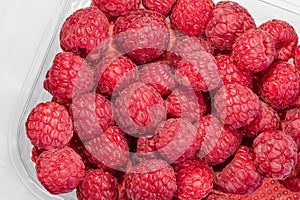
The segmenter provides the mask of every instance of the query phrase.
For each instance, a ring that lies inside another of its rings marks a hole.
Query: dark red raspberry
[[[80,156],[72,149],[68,147],[61,149],[55,149],[46,151],[41,154],[38,158],[36,164],[36,170],[38,179],[43,186],[44,186],[46,190],[53,194],[58,194],[70,192],[75,189],[78,185],[83,179],[85,171],[85,167]]]
[[[250,72],[258,72],[266,69],[274,60],[276,53],[275,47],[275,43],[272,36],[268,33],[262,30],[258,29],[259,30],[251,30],[244,32],[241,36],[237,38],[235,44],[234,42],[233,48],[232,57],[238,68]]]
[[[280,118],[277,112],[271,107],[263,102],[260,102],[260,110],[258,116],[251,122],[243,127],[242,128],[242,132],[248,137],[253,138],[259,133],[268,130],[275,130],[279,129],[280,125]]]
[[[193,89],[186,87],[181,86],[177,88],[167,97],[166,102],[167,111],[169,116],[175,118],[180,118],[193,122],[197,120],[206,113],[207,109],[207,106],[201,93],[201,92],[194,91]]]
[[[161,124],[157,129],[154,137],[155,143],[156,148],[158,151],[168,162],[176,164],[194,156],[199,149],[200,145],[200,136],[197,131],[194,125],[183,119],[179,118],[177,119],[169,119]]]
[[[202,138],[201,146],[199,151],[198,156],[205,161],[208,165],[214,165],[222,163],[228,158],[233,155],[240,145],[242,138],[242,134],[237,130],[230,130],[226,125],[222,125],[220,121],[218,120],[216,116],[212,115],[208,115],[203,117],[198,120],[196,125],[198,131]]]
[[[292,172],[292,174],[286,179],[282,181],[282,184],[288,189],[294,192],[300,193],[300,166],[297,166]]]
[[[250,123],[252,121],[257,117],[259,113],[259,109],[260,105],[259,100],[256,94],[252,92],[249,88],[236,83],[232,84],[225,85],[220,89],[216,92],[214,106],[222,122],[223,122],[229,126],[234,129],[239,128]]]
[[[268,103],[274,108],[283,109],[287,108],[291,106],[298,100],[300,88],[300,77],[295,67],[291,64],[284,62],[276,62],[271,66],[269,71],[265,73],[261,80],[260,87],[260,93],[263,100]]]
[[[161,160],[149,160],[136,165],[132,169],[125,178],[126,190],[127,195],[128,199],[150,200],[159,200],[172,199],[177,189],[176,182],[176,178],[174,170],[169,164]]]
[[[114,34],[115,34],[114,39],[119,51],[127,55],[131,59],[135,61],[140,64],[143,64],[156,58],[162,55],[167,48],[170,38],[170,32],[167,26],[165,18],[162,14],[152,11],[143,9],[139,9],[139,10],[127,12],[125,16],[121,16],[115,21]]]
[[[97,90],[98,88],[99,92],[110,97],[113,95],[117,95],[124,89],[129,85],[133,83],[138,80],[139,77],[138,72],[137,66],[129,59],[123,56],[118,56],[120,57],[115,57],[102,60],[98,66],[98,68],[96,74],[96,80],[98,80],[98,85]]]
[[[50,149],[57,148],[62,148],[68,144],[71,139],[73,135],[73,128],[72,121],[66,108],[54,102],[46,102],[44,103],[40,103],[33,108],[27,118],[26,123],[26,132],[28,137],[33,145],[38,148]]]
[[[36,161],[39,156],[42,152],[47,151],[45,149],[41,149],[33,146],[31,152],[31,161],[35,163],[36,163]]]
[[[208,195],[205,199],[206,200],[233,200],[233,199],[224,195],[218,194],[214,194],[212,193]]]
[[[265,131],[259,134],[255,139],[252,145],[255,153],[255,162],[258,166],[259,171],[267,177],[274,178],[282,180],[288,177],[297,163],[298,150],[297,145],[292,138],[292,137],[280,131],[276,130],[268,130],[270,131]]]
[[[195,53],[188,57],[183,58],[179,63],[176,72],[176,78],[178,82],[185,86],[191,87],[197,91],[208,91],[217,88],[221,83],[221,79],[218,72],[218,68],[216,62],[214,58],[210,53],[204,51],[200,52],[201,51]]]
[[[171,70],[170,66],[165,62],[161,61],[157,61],[159,62],[150,63],[143,65],[139,72],[140,72],[140,81],[151,87],[157,91],[161,96],[165,96],[169,95],[176,85],[176,83],[174,75]]]
[[[87,171],[83,180],[77,188],[76,192],[78,200],[92,200],[90,199],[97,200],[117,200],[118,198],[118,186],[117,179],[112,175],[108,172],[106,172],[100,169],[95,169],[97,170],[91,170]]]
[[[148,138],[144,137],[139,137],[137,141],[137,148],[136,152],[133,156],[133,160],[137,163],[140,163],[147,160],[154,159],[159,159],[160,157],[160,156],[157,151],[155,144],[155,141],[153,137]]]
[[[106,15],[108,19],[114,19],[120,16],[121,15],[123,15],[132,10],[134,10],[138,9],[141,3],[141,0],[98,0],[92,0],[92,4],[96,6]]]
[[[106,41],[108,37],[109,23],[106,17],[98,8],[92,7],[87,7],[76,11],[70,16],[66,20],[63,25],[60,34],[60,44],[61,48],[65,51],[70,51],[82,57],[92,61],[99,59],[103,55],[107,48],[107,41]]]
[[[99,136],[89,140],[84,141],[85,152],[91,162],[96,164],[100,168],[111,170],[120,170],[126,165],[129,155],[129,148],[126,141],[124,133],[116,126],[110,126],[101,134]]]
[[[74,127],[80,139],[83,140],[95,137],[101,134],[109,125],[113,125],[114,123],[113,111],[111,102],[107,100],[104,96],[94,93],[87,93],[75,97],[70,108],[70,113],[72,114]]]
[[[94,83],[93,78],[94,74],[92,69],[85,63],[84,59],[70,52],[61,52],[56,55],[53,61],[53,63],[48,73],[49,73],[46,79],[47,83],[46,89],[55,97],[64,100],[70,100],[75,96],[79,94],[87,92],[93,89]]]
[[[297,144],[299,149],[300,147],[300,108],[296,107],[298,108],[295,108],[288,110],[285,117],[284,128],[285,133],[291,136]]]
[[[176,30],[180,31],[180,32],[189,36],[193,36],[200,35],[204,34],[206,25],[208,23],[212,16],[212,12],[214,7],[214,4],[212,0],[188,0],[190,1],[182,0],[178,0],[174,6],[171,13],[170,18],[171,23],[173,28]]]
[[[215,57],[219,72],[220,75],[224,84],[238,83],[245,86],[250,87],[252,83],[252,75],[249,73],[239,69],[236,66],[232,59],[230,54],[226,55],[220,55]]]
[[[142,2],[144,7],[147,9],[155,11],[164,15],[167,16],[171,10],[173,6],[176,2],[176,0],[143,0]]]
[[[212,168],[210,167],[204,162],[199,159],[194,159],[190,160],[186,160],[182,162],[175,166],[175,169],[177,181],[177,185],[178,189],[176,195],[177,198],[182,200],[201,199],[208,195],[210,191],[211,191],[213,187],[213,183],[214,175]]]
[[[248,30],[256,28],[255,21],[246,9],[239,4],[235,2],[229,1],[222,1],[217,3],[215,7],[213,12],[213,16],[208,23],[206,27],[206,31],[205,31],[207,39],[212,45],[221,51],[227,50],[231,51],[236,39],[243,33]]]
[[[130,135],[138,135],[153,134],[156,129],[160,123],[166,119],[166,110],[164,101],[160,95],[152,88],[140,82],[136,82],[127,88],[116,98],[115,103],[115,113],[117,125],[125,132]]]
[[[294,51],[294,58],[293,56],[294,60],[293,61],[296,68],[299,69],[300,69],[300,45],[296,47]]]
[[[259,26],[259,29],[263,30],[271,34],[275,42],[276,48],[276,54],[275,59],[284,61],[288,61],[289,59],[293,57],[295,47],[297,46],[298,42],[298,38],[297,34],[295,30],[288,22],[276,19],[273,19],[266,22]]]
[[[52,97],[51,102],[54,102],[59,104],[63,106],[68,110],[69,110],[71,104],[71,100],[61,99],[54,97]]]
[[[236,154],[233,159],[221,172],[216,172],[215,183],[219,189],[225,192],[230,193],[243,195],[246,194],[251,194],[261,186],[263,178],[259,173],[254,162],[254,155],[251,149],[245,146],[240,146]]]

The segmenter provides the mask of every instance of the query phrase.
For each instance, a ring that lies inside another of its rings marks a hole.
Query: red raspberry
[[[118,127],[114,126],[109,126],[104,132],[104,133],[92,139],[84,141],[85,152],[91,162],[96,164],[100,168],[108,169],[109,170],[113,169],[119,170],[126,165],[129,155],[129,150],[124,134]]]
[[[92,7],[87,7],[76,11],[70,16],[66,20],[63,25],[60,34],[60,44],[61,48],[65,51],[69,51],[73,52],[78,55],[91,61],[99,59],[107,49],[107,41],[108,37],[109,23],[106,17],[98,8]]]
[[[190,88],[186,87],[178,87],[167,97],[166,102],[167,111],[169,116],[175,118],[181,118],[186,120],[192,122],[196,121],[197,119],[205,114],[207,110],[207,106],[204,100],[203,95],[199,92],[195,91]]]
[[[33,146],[31,152],[31,161],[35,163],[36,163],[36,161],[41,153],[47,150],[43,149],[41,149]]]
[[[166,110],[164,101],[160,95],[152,88],[140,82],[138,82],[131,85],[127,88],[116,98],[115,103],[115,111],[116,121],[119,127],[125,132],[130,135],[138,135],[153,134],[156,129],[161,122],[165,120],[166,116]]]
[[[245,86],[250,87],[252,83],[252,75],[249,73],[239,69],[235,64],[231,58],[231,55],[220,55],[215,57],[219,72],[222,79],[224,85],[225,84],[238,83]]]
[[[285,118],[284,129],[285,133],[291,136],[297,144],[299,149],[300,147],[300,108],[296,107],[298,108],[294,108],[287,111]]]
[[[295,67],[291,64],[284,62],[276,62],[271,66],[269,71],[265,73],[261,80],[260,87],[260,93],[263,100],[268,103],[273,107],[278,109],[282,109],[287,108],[291,106],[298,100],[300,88],[300,77]]]
[[[71,100],[61,99],[54,97],[52,97],[51,102],[54,102],[59,104],[63,106],[68,110],[69,110],[71,104]]]
[[[83,180],[78,187],[76,192],[78,200],[92,200],[90,199],[97,200],[117,200],[118,198],[118,186],[117,179],[112,175],[111,174],[100,169],[96,169],[98,170],[91,170],[87,171]]]
[[[199,151],[198,156],[203,159],[206,163],[210,165],[214,165],[222,163],[228,158],[233,155],[236,150],[237,150],[241,143],[242,138],[242,134],[237,130],[231,130],[226,126],[222,125],[220,121],[213,115],[208,115],[199,119],[196,124],[198,132],[201,134],[202,138],[201,147]]]
[[[160,155],[158,155],[157,150],[155,145],[155,141],[153,137],[149,138],[143,137],[139,137],[137,141],[137,149],[135,154],[134,155],[133,159],[136,163],[140,163],[147,160],[154,159],[159,159],[160,157]]]
[[[222,1],[217,3],[213,12],[213,16],[208,23],[206,27],[206,31],[205,31],[207,39],[211,44],[221,51],[227,50],[231,51],[236,39],[243,33],[248,30],[256,28],[255,22],[251,15],[250,15],[246,9],[239,4],[235,2],[229,1]]]
[[[87,93],[75,97],[70,108],[70,112],[73,118],[74,127],[80,139],[83,140],[95,137],[102,133],[109,125],[113,125],[114,123],[113,111],[111,102],[107,100],[104,96],[94,93]]]
[[[82,161],[80,156],[72,149],[68,147],[61,149],[55,149],[46,151],[41,154],[38,158],[36,164],[36,170],[38,179],[43,186],[44,186],[46,190],[53,194],[58,194],[70,192],[75,189],[78,185],[83,179],[85,171],[85,167]]]
[[[209,53],[202,51],[203,52],[195,52],[192,56],[186,57],[179,62],[178,67],[176,71],[176,78],[182,85],[191,87],[197,91],[208,91],[216,88],[220,85],[221,81],[218,71],[217,65],[215,60],[213,56]]]
[[[180,163],[176,166],[175,167],[177,181],[177,185],[178,189],[176,195],[177,198],[182,200],[201,199],[208,195],[208,193],[212,190],[213,186],[214,173],[213,172],[212,168],[210,167],[204,162],[198,159],[193,159],[195,160],[187,160]]]
[[[254,162],[254,156],[252,150],[245,146],[240,146],[236,154],[231,162],[220,172],[216,172],[215,183],[218,188],[225,192],[230,193],[243,195],[246,194],[251,194],[261,186],[263,178],[258,172],[256,166]]]
[[[232,84],[225,85],[220,89],[217,92],[214,99],[215,99],[214,106],[222,122],[223,122],[229,126],[234,129],[239,128],[250,123],[252,121],[258,116],[259,112],[259,100],[256,94],[252,92],[249,88],[236,83]]]
[[[299,69],[300,69],[300,45],[296,47],[294,51],[294,58],[293,56],[294,60],[293,61],[296,68]]]
[[[233,200],[233,199],[224,195],[218,194],[214,194],[212,193],[208,195],[205,199],[206,200]]]
[[[123,15],[132,10],[134,10],[138,9],[141,3],[141,0],[117,0],[92,0],[92,4],[96,6],[106,15],[108,19],[114,19],[120,16],[121,15]]]
[[[294,192],[300,193],[300,168],[298,165],[292,172],[292,174],[286,179],[282,181],[282,184],[288,189]],[[298,161],[299,163],[299,160]]]
[[[263,30],[271,34],[275,42],[276,48],[276,54],[275,59],[284,61],[288,61],[289,59],[293,57],[295,47],[297,46],[298,42],[298,38],[297,34],[295,30],[290,24],[285,21],[274,19],[273,19],[266,22],[259,26],[259,29]]]
[[[152,11],[143,9],[139,9],[139,10],[127,12],[127,14],[118,18],[115,23],[114,32],[114,39],[119,51],[127,55],[131,59],[135,61],[140,64],[143,64],[156,58],[162,55],[167,48],[170,38],[170,32],[167,26],[165,18],[162,14]]]
[[[280,118],[277,112],[271,107],[263,102],[260,102],[260,110],[258,116],[251,122],[243,127],[242,128],[242,132],[248,137],[253,138],[260,132],[262,132],[268,130],[275,130],[279,129],[280,123]]]
[[[84,59],[70,52],[63,52],[57,54],[54,59],[51,68],[49,69],[48,76],[45,81],[49,82],[44,84],[48,85],[45,88],[55,97],[64,100],[68,100],[79,94],[87,92],[93,89],[94,84],[93,79],[94,74],[92,69],[85,63]]]
[[[244,32],[241,36],[237,38],[235,44],[234,42],[233,48],[232,57],[238,68],[250,72],[258,72],[266,69],[274,60],[276,53],[275,47],[275,43],[272,36],[268,33],[262,30],[258,29],[259,30],[251,30]]]
[[[297,145],[289,135],[287,135],[280,131],[274,130],[268,130],[270,131],[265,131],[258,135],[255,139],[252,145],[255,153],[255,161],[258,166],[260,172],[267,177],[274,178],[282,180],[288,177],[291,173],[297,162],[297,155],[298,157],[297,150],[298,150]]]
[[[50,149],[57,148],[62,148],[68,144],[71,139],[73,135],[73,128],[72,121],[66,108],[54,102],[46,102],[44,103],[40,103],[33,108],[27,118],[26,123],[26,132],[28,137],[33,145],[38,148]]]
[[[174,6],[171,13],[170,18],[171,23],[173,28],[189,36],[193,36],[200,35],[204,34],[206,25],[212,17],[212,13],[214,6],[213,0],[178,0]]]
[[[137,165],[133,167],[131,171],[127,175],[125,179],[126,191],[128,199],[151,200],[159,200],[172,199],[177,189],[176,183],[176,179],[174,169],[167,163],[161,160],[148,160]]]
[[[168,64],[162,61],[157,61],[159,62],[149,63],[144,65],[140,70],[140,81],[151,87],[157,91],[161,96],[168,96],[174,88],[176,84],[175,78]]]
[[[168,162],[176,164],[194,156],[199,149],[200,145],[200,136],[197,131],[194,125],[183,119],[179,118],[177,119],[169,119],[161,124],[157,129],[154,137],[155,143],[156,148],[158,151]]]
[[[171,10],[173,6],[176,2],[176,0],[143,0],[142,2],[144,7],[147,9],[155,11],[164,15],[167,16]]]
[[[101,61],[98,67],[96,74],[96,80],[98,80],[98,85],[97,89],[102,93],[110,97],[113,95],[117,95],[118,94],[129,85],[133,83],[138,80],[139,77],[138,72],[137,66],[129,59],[123,56],[118,56],[120,57],[115,57]]]

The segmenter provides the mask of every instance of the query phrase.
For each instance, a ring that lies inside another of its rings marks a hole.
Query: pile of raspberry
[[[52,96],[51,100],[37,104],[29,114],[26,123],[26,133],[32,144],[32,160],[35,164],[37,179],[49,193],[57,195],[75,190],[78,200],[165,200],[178,199],[182,200],[201,199],[211,200],[258,199],[300,199],[300,108],[299,104],[300,86],[300,48],[296,31],[288,22],[276,18],[258,25],[248,10],[237,2],[223,1],[215,3],[211,0],[128,0],[93,0],[90,6],[76,11],[67,18],[61,27],[60,36],[61,51],[53,58],[53,62],[45,76],[44,88]]]

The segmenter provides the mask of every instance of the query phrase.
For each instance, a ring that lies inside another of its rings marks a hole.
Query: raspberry
[[[242,195],[247,194],[251,194],[261,186],[263,178],[258,172],[256,166],[254,162],[254,156],[252,150],[245,146],[240,146],[236,154],[231,162],[220,172],[216,173],[215,182],[218,188],[225,192]]]
[[[292,172],[292,174],[286,179],[282,181],[282,184],[288,189],[294,192],[300,193],[300,168],[298,165]],[[298,161],[299,163],[299,160]]]
[[[213,182],[214,174],[212,168],[210,167],[204,162],[198,159],[193,159],[195,160],[187,160],[180,163],[176,166],[175,167],[177,181],[177,185],[178,189],[176,195],[177,198],[183,200],[197,199],[201,199],[208,195],[208,193],[212,190],[213,186]]]
[[[43,149],[41,149],[33,146],[31,152],[31,161],[35,163],[36,163],[36,161],[41,153],[47,150]]]
[[[194,156],[199,149],[200,145],[200,138],[194,125],[183,119],[180,118],[176,119],[169,119],[161,124],[157,129],[154,137],[155,143],[156,148],[158,151],[168,162],[176,164]]]
[[[233,48],[232,57],[237,67],[243,70],[250,72],[258,72],[266,69],[274,60],[276,53],[275,47],[275,43],[272,36],[268,33],[262,30],[258,29],[259,30],[251,30],[244,32],[241,36],[237,38],[235,44],[234,42]]]
[[[167,48],[170,38],[170,32],[167,26],[165,18],[162,14],[152,11],[143,9],[139,9],[139,10],[127,12],[127,14],[118,18],[115,23],[114,31],[115,37],[114,35],[115,42],[120,52],[126,54],[131,59],[140,64],[143,64],[156,58],[162,55]]]
[[[65,51],[70,51],[76,54],[81,56],[82,58],[86,58],[91,61],[97,60],[103,55],[107,48],[108,31],[109,27],[109,23],[105,15],[98,9],[94,7],[89,7],[75,11],[72,15],[67,18],[62,27],[60,34],[60,44],[61,48]]]
[[[296,47],[294,51],[294,60],[293,61],[296,68],[299,69],[300,67],[300,45]]]
[[[137,165],[133,167],[131,171],[127,175],[125,179],[126,191],[128,199],[153,200],[157,200],[172,199],[177,189],[176,182],[176,178],[174,170],[169,164],[161,160],[148,160]]]
[[[217,65],[215,60],[213,56],[209,53],[203,51],[201,52],[195,52],[192,56],[186,57],[179,62],[178,67],[176,71],[176,78],[182,85],[191,87],[197,91],[208,91],[216,88],[220,85],[221,81],[218,71]]]
[[[123,56],[118,56],[120,57],[115,57],[108,59],[103,60],[98,66],[98,68],[96,74],[96,80],[98,80],[98,85],[97,90],[98,88],[99,92],[110,97],[114,94],[115,95],[119,94],[119,93],[129,85],[133,83],[138,80],[139,77],[138,72],[137,66],[129,59]]]
[[[285,118],[284,129],[285,133],[291,136],[297,144],[299,149],[300,147],[300,108],[296,107],[298,108],[294,108],[287,111]]]
[[[176,85],[175,77],[174,76],[169,65],[164,62],[160,61],[152,63],[150,63],[143,65],[143,66],[140,70],[140,81],[151,87],[157,91],[161,96],[168,96]]]
[[[206,25],[208,23],[212,16],[212,12],[214,7],[214,4],[212,0],[178,0],[174,6],[171,13],[170,18],[171,24],[174,29],[179,31],[189,36],[193,36],[200,35],[204,34]]]
[[[68,144],[71,139],[73,135],[73,128],[72,121],[65,107],[58,104],[54,102],[47,102],[43,103],[40,103],[33,108],[27,118],[26,123],[26,132],[28,137],[33,145],[38,148],[50,149],[57,148],[62,148]]]
[[[257,96],[248,88],[239,84],[235,83],[236,84],[231,84],[225,85],[220,89],[217,92],[214,99],[215,99],[214,106],[222,122],[226,124],[231,128],[236,129],[248,124],[252,121],[258,116],[259,112],[259,100]]]
[[[113,125],[114,123],[113,111],[111,102],[107,100],[104,96],[94,93],[87,93],[75,97],[70,108],[70,113],[72,114],[74,127],[80,139],[83,140],[95,137],[103,132],[109,125]]]
[[[129,150],[124,134],[118,127],[114,126],[109,126],[104,132],[104,133],[99,136],[89,140],[84,141],[85,152],[91,162],[96,164],[100,168],[109,169],[107,170],[115,169],[119,170],[126,165],[129,155]]]
[[[92,4],[96,6],[105,14],[108,19],[114,19],[120,16],[121,15],[123,15],[132,10],[134,10],[138,9],[141,3],[141,0],[117,0],[92,0]]]
[[[218,68],[219,73],[223,82],[223,84],[228,84],[237,83],[245,86],[250,87],[252,83],[252,77],[250,73],[244,71],[237,68],[235,64],[231,58],[231,55],[220,55],[215,57]]]
[[[127,88],[116,98],[115,103],[115,113],[117,125],[126,133],[132,135],[138,135],[153,134],[156,129],[161,122],[165,120],[166,116],[166,110],[164,101],[160,95],[152,88],[140,82],[136,82]]]
[[[262,132],[268,130],[275,130],[279,129],[280,123],[280,119],[278,113],[271,107],[263,102],[260,102],[260,110],[258,116],[252,121],[248,124],[246,125],[242,128],[242,132],[248,137],[253,138],[260,132]]]
[[[59,104],[63,106],[68,110],[69,110],[71,104],[71,100],[61,99],[54,97],[52,97],[51,102],[54,102]]]
[[[36,170],[38,179],[43,186],[44,186],[46,190],[53,194],[57,194],[66,193],[71,191],[77,187],[82,180],[84,176],[84,172],[85,167],[82,161],[80,156],[72,149],[68,147],[61,149],[54,149],[43,152],[38,158],[36,164]]]
[[[259,29],[263,30],[271,34],[275,42],[276,48],[276,54],[275,59],[284,61],[288,61],[289,59],[293,57],[295,47],[297,46],[298,42],[298,37],[296,32],[294,28],[288,23],[284,21],[275,19],[273,19],[266,22],[259,26]]]
[[[214,165],[222,163],[233,154],[238,148],[241,143],[242,138],[242,134],[237,130],[231,130],[226,126],[222,125],[220,121],[213,115],[208,115],[199,119],[196,124],[198,132],[201,134],[202,138],[201,147],[199,151],[198,156],[203,159],[206,163],[210,165]]]
[[[288,177],[291,173],[297,162],[297,155],[298,157],[297,150],[298,150],[297,145],[289,135],[287,135],[280,131],[274,130],[268,130],[270,131],[265,131],[258,135],[255,139],[252,145],[255,153],[255,162],[258,166],[259,171],[267,177],[274,178],[282,180]]]
[[[251,16],[246,9],[239,4],[235,2],[227,1],[222,1],[217,3],[215,7],[213,12],[213,16],[208,23],[205,31],[207,39],[212,45],[221,51],[227,50],[231,51],[236,39],[243,33],[248,30],[256,28],[254,20]]]
[[[284,109],[289,107],[293,105],[297,100],[299,95],[300,87],[300,79],[299,75],[297,71],[293,65],[285,62],[275,62],[271,67],[270,65],[270,70],[264,74],[261,80],[260,87],[260,93],[263,100],[268,103],[274,108],[280,109]]]
[[[149,138],[143,137],[139,137],[137,141],[137,149],[135,154],[134,155],[133,159],[136,163],[140,163],[147,160],[154,159],[159,159],[160,157],[157,152],[156,150],[155,141],[153,137]]]
[[[98,200],[117,200],[118,198],[118,184],[116,178],[111,175],[111,174],[100,169],[96,169],[98,170],[91,170],[87,171],[83,180],[78,187],[76,192],[78,200],[91,200],[89,199]]]
[[[47,86],[45,88],[55,97],[64,100],[68,100],[79,94],[87,92],[93,89],[94,82],[93,81],[93,70],[85,63],[84,59],[70,52],[63,52],[57,54],[54,59],[51,68],[49,69],[48,76],[45,81]]]
[[[204,100],[203,95],[199,92],[195,91],[190,88],[181,86],[177,88],[167,97],[166,102],[167,111],[169,116],[175,118],[181,118],[189,121],[192,122],[196,121],[197,119],[205,114],[207,110],[207,106]]]
[[[143,0],[142,3],[145,8],[151,10],[155,11],[164,15],[167,16],[171,10],[173,6],[176,2],[176,0]]]
[[[224,195],[218,194],[214,194],[212,193],[208,195],[205,199],[206,200],[233,200],[233,199]]]

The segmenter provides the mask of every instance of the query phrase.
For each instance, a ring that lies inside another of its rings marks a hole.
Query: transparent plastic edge
[[[300,16],[300,2],[296,3],[290,2],[286,0],[258,0],[258,1],[274,6],[292,13]]]

